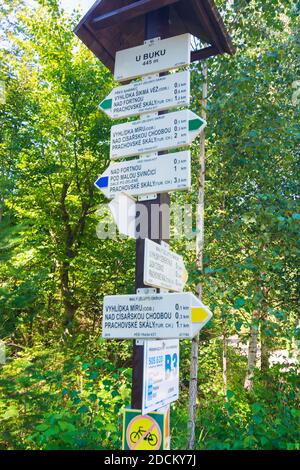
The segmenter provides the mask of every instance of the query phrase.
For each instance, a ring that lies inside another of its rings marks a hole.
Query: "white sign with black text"
[[[118,193],[122,192],[132,196],[145,195],[147,194],[169,192],[179,190],[188,190],[191,186],[191,158],[190,151],[184,151],[157,156],[148,157],[115,163],[110,165],[95,183],[96,187],[109,199],[115,197]]]
[[[144,270],[144,284],[150,286],[177,292],[182,292],[188,277],[182,256],[179,255],[171,251],[167,248],[148,239],[145,239]]]
[[[211,319],[212,314],[208,307],[203,304],[193,293],[186,292],[183,293],[137,294],[127,295],[105,296],[103,308],[103,327],[102,336],[107,339],[184,339],[193,338],[206,324]]]
[[[121,86],[114,89],[111,92],[100,104],[100,109],[107,114],[110,118],[115,119],[123,118],[146,113],[156,112],[181,106],[189,106],[190,102],[190,71],[184,71],[178,73],[170,74],[166,76],[147,78],[141,81],[134,82],[128,85]]]
[[[143,391],[142,410],[143,415],[167,405],[177,400],[179,396],[179,340],[164,340],[144,341],[144,348]]]
[[[114,76],[115,80],[119,81],[123,81],[146,75],[175,69],[182,66],[189,65],[191,60],[191,35],[187,33],[161,40],[156,38],[152,40],[146,41],[144,45],[139,46],[119,51],[116,54]]]
[[[112,126],[111,130],[110,159],[116,159],[148,153],[162,151],[190,145],[197,136],[206,126],[206,121],[201,118],[189,110],[183,110],[147,118]]]

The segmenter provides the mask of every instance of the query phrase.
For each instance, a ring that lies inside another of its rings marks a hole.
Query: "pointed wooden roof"
[[[233,54],[235,50],[225,26],[213,0],[97,0],[75,28],[74,32],[99,59],[113,72],[115,59],[116,51],[133,47],[143,44],[145,33],[145,15],[153,11],[168,6],[170,13],[169,27],[161,39],[185,33],[189,33],[210,45],[192,53],[191,61],[201,60],[214,55],[226,53]]]

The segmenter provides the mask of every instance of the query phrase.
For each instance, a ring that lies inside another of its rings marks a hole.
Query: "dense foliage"
[[[107,202],[93,184],[97,176],[108,166],[110,122],[97,107],[114,85],[112,76],[72,33],[79,15],[69,17],[59,8],[57,0],[37,0],[28,5],[21,0],[11,0],[0,5],[1,23],[0,80],[3,84],[0,107],[0,338],[5,343],[7,360],[0,368],[0,449],[115,449],[120,447],[122,406],[130,404],[131,374],[131,344],[127,341],[104,342],[101,338],[102,295],[134,292],[134,242],[130,240],[99,240],[96,235],[98,205]],[[213,322],[200,334],[199,386],[196,446],[200,449],[300,449],[299,403],[297,366],[269,366],[269,358],[275,350],[296,350],[299,339],[299,275],[296,270],[299,259],[299,151],[296,144],[299,139],[299,41],[299,3],[288,0],[261,2],[257,0],[227,2],[217,1],[237,49],[235,56],[221,56],[208,60],[207,148],[204,268],[202,272],[196,267],[194,244],[186,238],[170,241],[173,249],[184,255],[189,271],[188,290],[195,291],[198,284],[203,284],[203,300],[214,312]],[[190,342],[181,342],[181,399],[171,407],[172,448],[186,449]],[[249,359],[228,341],[234,334],[242,345],[259,339],[262,360],[249,366]],[[171,196],[178,204],[197,203],[198,141],[193,144],[193,192]],[[200,65],[194,65],[192,76],[192,110],[201,113],[202,77]]]

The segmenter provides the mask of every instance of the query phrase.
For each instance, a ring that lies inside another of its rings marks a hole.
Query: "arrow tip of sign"
[[[192,310],[192,323],[201,323],[205,322],[206,323],[212,318],[212,314],[209,309],[208,309],[204,307],[193,307]]]
[[[109,177],[107,176],[102,177],[101,175],[95,183],[95,185],[100,189],[107,188],[109,184]]]
[[[187,283],[189,276],[188,272],[185,268],[183,274],[182,279],[185,285]]]
[[[112,108],[112,99],[106,99],[102,101],[99,106],[102,110],[108,110]]]
[[[206,127],[207,123],[204,119],[202,119],[199,117],[195,118],[197,119],[193,119],[189,121],[189,131],[196,131],[202,128]]]

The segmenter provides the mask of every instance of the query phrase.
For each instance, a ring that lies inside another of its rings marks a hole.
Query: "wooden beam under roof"
[[[199,50],[193,51],[191,53],[191,62],[193,62],[206,59],[207,58],[220,54],[220,51],[214,46],[210,46]]]
[[[146,14],[150,12],[176,3],[181,0],[139,0],[134,3],[125,6],[99,16],[95,17],[91,22],[95,30],[99,30],[113,26],[123,22],[131,20],[139,16]]]

